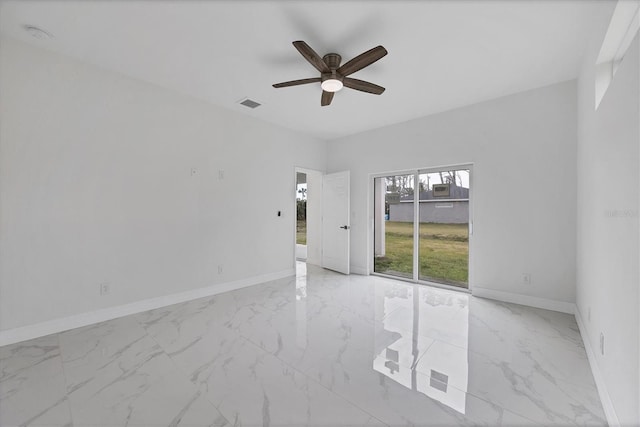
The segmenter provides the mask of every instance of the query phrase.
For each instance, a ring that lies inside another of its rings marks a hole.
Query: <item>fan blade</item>
[[[344,86],[349,88],[365,92],[378,95],[382,94],[385,90],[385,88],[372,83],[357,79],[346,77],[348,78],[344,78],[343,83]]]
[[[312,64],[316,69],[322,73],[330,72],[329,68],[319,55],[307,44],[303,41],[294,41],[293,44],[296,48],[308,62]]]
[[[382,46],[378,46],[373,48],[368,51],[363,53],[352,59],[337,69],[338,73],[343,76],[347,76],[360,70],[377,61],[383,57],[388,53],[386,49]]]
[[[307,84],[321,82],[321,78],[319,77],[317,78],[310,78],[291,81],[290,81],[274,84],[273,85],[274,88],[279,88],[293,86]]]
[[[327,106],[331,104],[335,92],[331,92],[323,91],[322,93],[321,102],[321,106]]]

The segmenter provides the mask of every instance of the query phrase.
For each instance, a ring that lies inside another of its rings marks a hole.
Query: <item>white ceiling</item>
[[[353,1],[296,2],[292,1],[23,1],[0,2],[0,31],[5,35],[109,69],[295,130],[324,139],[331,139],[570,79],[576,77],[582,55],[597,19],[613,10],[615,2],[583,0],[559,1]],[[378,44],[385,46],[389,55],[352,76],[387,87],[381,97],[345,89],[336,94],[331,107],[320,107],[320,84],[277,89],[272,88],[272,83],[315,76],[319,74],[291,45],[293,40],[304,40],[321,55],[330,52],[341,53],[344,62]],[[38,26],[54,35],[53,39],[45,41],[33,38],[21,28],[26,24]],[[246,96],[264,104],[254,111],[236,103]]]

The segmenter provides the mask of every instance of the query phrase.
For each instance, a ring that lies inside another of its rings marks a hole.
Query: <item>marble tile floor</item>
[[[457,425],[522,426],[607,425],[574,317],[569,315],[477,298],[467,294],[405,283],[372,276],[345,276],[298,263],[298,276],[167,307],[0,348],[0,426],[145,426],[452,426]]]

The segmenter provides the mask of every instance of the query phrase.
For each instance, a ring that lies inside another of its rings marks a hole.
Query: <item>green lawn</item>
[[[468,279],[468,224],[449,224],[421,223],[419,232],[420,236],[419,259],[419,279],[439,282],[462,287],[467,287]],[[413,223],[385,221],[385,229],[386,253],[384,257],[376,257],[375,262],[375,271],[377,272],[402,276],[412,278],[413,236]]]
[[[306,245],[306,220],[298,220],[297,222],[296,239],[296,243]]]

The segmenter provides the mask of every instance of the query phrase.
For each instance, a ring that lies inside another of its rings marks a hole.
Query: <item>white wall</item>
[[[638,37],[632,44],[597,111],[594,110],[594,93],[595,63],[608,23],[604,18],[599,28],[594,29],[594,38],[581,70],[578,88],[578,136],[577,305],[586,330],[585,338],[594,350],[596,369],[600,371],[617,417],[622,425],[640,425],[639,337],[639,223],[640,181],[639,167],[639,72]],[[599,353],[600,332],[605,335],[605,356]]]
[[[387,127],[333,141],[328,144],[328,171],[351,170],[352,242],[351,250],[352,270],[367,271],[372,254],[372,203],[369,198],[370,174],[383,172],[473,162],[472,188],[474,233],[470,243],[472,254],[471,286],[572,303],[575,297],[575,269],[576,161],[576,82],[570,81]],[[520,275],[524,272],[532,274],[532,285],[523,285]]]
[[[295,209],[291,201],[295,166],[324,170],[327,164],[325,143],[139,81],[3,38],[0,53],[0,331],[58,318],[259,275],[293,269]],[[110,282],[111,295],[99,297],[99,283]],[[218,170],[224,170],[224,180],[218,180]],[[223,273],[218,275],[218,265],[223,265]]]

